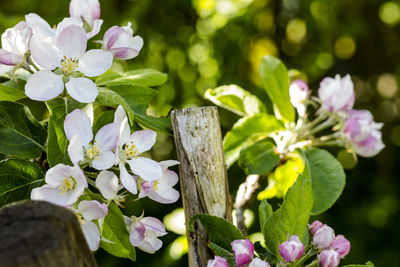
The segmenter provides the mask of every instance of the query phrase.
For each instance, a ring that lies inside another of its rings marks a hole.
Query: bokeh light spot
[[[377,81],[377,90],[379,94],[381,97],[389,99],[394,97],[396,93],[398,88],[396,79],[394,75],[390,74],[382,74],[384,75],[380,75]]]
[[[347,35],[341,35],[343,36],[339,37],[335,43],[334,49],[337,56],[342,59],[348,59],[352,57],[356,49],[356,44],[354,40],[351,36]]]
[[[400,146],[400,125],[397,125],[399,126],[395,126],[391,131],[391,135],[390,133],[392,143],[397,146]]]
[[[306,35],[307,31],[307,27],[305,21],[301,19],[297,18],[290,20],[286,27],[286,36],[289,42],[296,43],[296,44],[301,43],[304,39]]]
[[[389,26],[393,26],[397,25],[400,21],[400,5],[397,3],[391,1],[385,3],[380,6],[379,11],[379,16],[382,21]]]
[[[332,55],[328,53],[319,53],[316,60],[316,63],[319,68],[326,70],[331,68],[334,62],[333,59]]]
[[[178,208],[173,211],[165,216],[163,221],[167,230],[172,231],[177,234],[182,235],[186,234],[185,223],[185,219],[184,212],[183,208]]]

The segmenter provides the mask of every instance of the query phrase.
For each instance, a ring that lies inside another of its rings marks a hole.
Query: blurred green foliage
[[[371,259],[377,266],[400,266],[400,215],[399,211],[400,187],[399,175],[400,169],[400,96],[399,92],[400,64],[400,2],[383,0],[177,0],[101,0],[103,25],[102,32],[114,25],[124,25],[131,20],[135,32],[145,39],[145,46],[139,56],[131,62],[115,65],[119,68],[132,69],[143,67],[156,69],[169,73],[169,82],[158,89],[160,93],[153,101],[148,113],[157,116],[167,115],[170,109],[211,104],[202,97],[206,89],[225,84],[235,83],[259,96],[263,101],[268,102],[263,95],[258,70],[261,57],[267,54],[279,56],[288,67],[300,70],[297,75],[306,79],[315,91],[322,77],[350,73],[355,84],[357,102],[355,107],[370,109],[378,121],[386,122],[383,131],[386,148],[377,157],[370,159],[360,159],[357,165],[347,172],[347,185],[343,194],[335,206],[319,218],[350,239],[353,248],[343,263],[361,263]],[[25,13],[36,12],[53,25],[68,15],[69,0],[0,0],[0,32],[22,20]],[[179,250],[184,250],[182,238],[170,245],[179,235],[172,232],[164,238],[164,248],[154,256],[138,251],[136,266],[187,266],[186,257],[180,258]],[[148,200],[136,202],[127,200],[126,207],[129,213],[140,215],[143,204],[147,216],[163,217],[182,204],[162,205]],[[153,153],[155,159],[162,160],[174,155],[172,138],[167,136],[160,136]],[[114,258],[100,250],[96,255],[99,266],[129,266],[131,262]],[[244,174],[235,164],[228,172],[232,194],[244,178]],[[238,118],[235,114],[220,109],[222,130],[227,131]],[[253,200],[251,209],[256,210],[259,201]],[[260,229],[255,223],[250,230]]]

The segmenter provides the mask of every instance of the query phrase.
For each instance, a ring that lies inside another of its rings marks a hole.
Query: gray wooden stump
[[[171,116],[177,152],[180,163],[180,180],[183,205],[185,213],[185,220],[187,225],[191,217],[198,213],[203,213],[221,217],[226,219],[232,222],[232,204],[230,198],[222,144],[222,138],[217,107],[202,107],[200,108],[191,108],[172,111]],[[207,233],[197,221],[195,224],[195,233],[187,232],[189,250],[189,267],[200,267],[207,266],[207,262],[213,255],[207,245]]]
[[[80,225],[74,213],[62,207],[51,204],[47,202],[26,200],[9,205],[0,209],[0,266],[5,267],[38,267],[69,266],[73,267],[84,266],[97,266],[92,254],[81,231]]]

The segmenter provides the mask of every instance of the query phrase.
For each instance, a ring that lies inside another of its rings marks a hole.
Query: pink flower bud
[[[259,258],[254,258],[248,266],[249,267],[270,267],[270,264],[268,262],[264,261]]]
[[[334,230],[330,227],[326,225],[324,225],[319,229],[317,230],[313,238],[313,240],[312,242],[315,248],[321,249],[323,249],[321,250],[330,248],[335,237],[335,235]]]
[[[222,257],[218,256],[214,256],[216,257],[214,259],[210,259],[208,262],[207,267],[229,267],[229,265],[226,259]]]
[[[94,26],[94,22],[100,18],[101,9],[100,8],[100,4],[98,0],[71,0],[69,8],[70,16],[73,17],[80,18],[92,27]]]
[[[241,266],[248,264],[252,260],[254,253],[254,247],[253,243],[249,240],[242,239],[240,240],[236,240],[231,243],[232,249],[234,253],[236,265]]]
[[[132,59],[138,55],[143,45],[143,39],[139,36],[133,37],[133,32],[131,28],[131,23],[128,23],[128,25],[123,27],[115,26],[112,27],[104,33],[103,44],[104,49],[113,53],[114,57],[124,59]]]
[[[372,157],[378,154],[385,146],[383,142],[382,141],[382,134],[380,130],[375,129],[371,131],[368,137],[364,140],[360,142],[356,142],[352,143],[353,148],[356,153],[364,157]]]
[[[350,243],[343,235],[340,235],[336,236],[332,244],[331,248],[335,250],[339,253],[340,257],[343,258],[347,255],[349,254],[351,246],[350,247]]]
[[[286,261],[287,262],[293,262],[302,256],[304,252],[304,246],[299,239],[299,237],[295,235],[293,235],[289,240],[284,242],[280,245],[279,246],[280,254]]]
[[[335,78],[328,77],[322,80],[320,87],[318,91],[319,98],[321,99],[323,108],[331,112],[335,112],[348,110],[352,108],[354,104],[355,98],[354,90],[354,86],[352,81],[350,75],[347,75],[341,79],[340,75],[336,75]]]
[[[318,259],[319,267],[335,267],[339,266],[340,261],[340,257],[339,253],[332,249],[327,249],[329,250],[324,250],[318,255]]]
[[[322,227],[323,227],[324,224],[318,220],[316,220],[310,225],[309,226],[309,230],[311,235],[314,236],[317,231],[318,230]]]
[[[297,110],[300,116],[304,116],[305,114],[306,107],[305,102],[309,97],[311,93],[309,89],[307,84],[302,80],[296,80],[291,83],[289,90],[290,98],[290,100],[293,105]]]

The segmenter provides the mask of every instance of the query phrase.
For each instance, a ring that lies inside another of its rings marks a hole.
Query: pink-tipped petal
[[[90,221],[96,219],[104,218],[107,215],[108,211],[107,205],[103,203],[101,203],[95,200],[87,201],[89,200],[82,200],[78,205],[78,212],[82,215],[84,219]]]
[[[23,62],[23,58],[20,56],[16,54],[9,52],[4,49],[0,49],[0,64],[8,65],[11,66],[15,66],[20,64]]]

